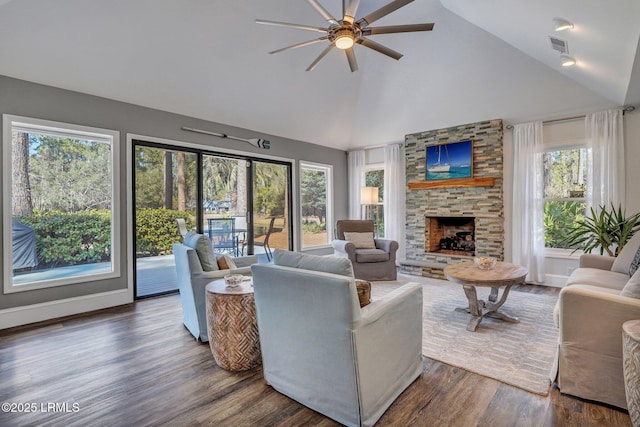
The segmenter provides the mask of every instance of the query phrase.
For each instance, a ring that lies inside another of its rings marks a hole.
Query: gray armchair
[[[254,264],[252,268],[256,308],[265,379],[273,388],[306,406],[348,426],[372,426],[393,402],[422,372],[422,287],[417,284],[407,284],[360,309],[351,264],[345,259],[308,255],[275,249],[274,264]]]
[[[345,233],[371,233],[373,238],[374,226],[373,221],[369,220],[338,220],[336,226],[336,240],[331,241],[335,256],[347,258],[352,262],[355,277],[359,279],[376,281],[385,280],[397,280],[396,257],[396,253],[399,246],[397,241],[385,239],[373,239],[374,244],[367,248],[362,247],[356,243],[345,238]]]
[[[233,260],[238,268],[232,270],[226,269],[222,270],[204,271],[196,249],[184,244],[174,244],[173,248],[181,302],[183,311],[183,322],[185,326],[196,339],[202,342],[208,342],[206,313],[205,289],[207,284],[214,280],[219,279],[230,273],[251,274],[250,265],[258,262],[257,257],[253,256],[234,258]]]

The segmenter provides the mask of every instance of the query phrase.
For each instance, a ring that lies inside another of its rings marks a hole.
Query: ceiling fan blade
[[[395,51],[369,39],[363,38],[356,39],[356,43],[361,44],[369,48],[377,51],[394,59],[399,60],[403,55],[396,51]]]
[[[269,54],[273,54],[293,49],[313,44],[324,41],[328,39],[328,35],[320,38],[304,42],[299,43],[289,46],[282,48],[269,52]]]
[[[369,27],[362,29],[362,34],[366,36],[371,35],[385,34],[394,33],[413,32],[424,31],[431,31],[435,25],[432,23],[426,23],[424,24],[395,25],[391,26]]]
[[[355,21],[355,18],[359,4],[360,0],[350,0],[345,10],[344,11],[344,21],[346,21],[352,23]]]
[[[358,67],[355,55],[355,53],[352,47],[345,50],[345,51],[347,58],[351,71],[352,72],[358,71]]]
[[[332,24],[337,25],[339,25],[339,22],[334,18],[332,16],[322,5],[317,2],[317,0],[308,0],[308,1],[323,17],[326,20]]]
[[[334,44],[333,43],[328,46],[328,47],[324,49],[321,53],[312,63],[306,70],[307,71],[312,71],[327,54],[334,46]]]
[[[404,6],[414,1],[415,0],[395,0],[390,3],[380,8],[366,16],[357,21],[361,28],[362,27],[366,26],[383,17]]]
[[[327,33],[327,29],[326,28],[304,25],[298,24],[273,21],[257,19],[256,18],[255,23],[261,24],[279,26],[287,27],[305,30]]]

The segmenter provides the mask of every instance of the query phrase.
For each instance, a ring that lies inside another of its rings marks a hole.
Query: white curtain
[[[360,195],[361,189],[364,185],[365,154],[364,150],[356,150],[348,153],[349,195],[349,219],[361,219],[361,210]]]
[[[512,262],[528,269],[527,282],[543,283],[545,279],[544,258],[545,243],[544,236],[543,163],[543,128],[541,122],[528,123],[515,125],[513,132],[513,184],[512,239]]]
[[[585,131],[587,146],[590,150],[590,164],[587,191],[591,206],[597,209],[601,205],[609,206],[612,202],[616,207],[625,202],[625,181],[623,123],[623,112],[620,108],[586,115],[585,120]]]
[[[385,169],[384,178],[384,213],[385,239],[396,240],[399,244],[399,249],[397,253],[397,259],[405,259],[405,201],[406,195],[405,172],[405,160],[403,147],[402,143],[384,146]]]

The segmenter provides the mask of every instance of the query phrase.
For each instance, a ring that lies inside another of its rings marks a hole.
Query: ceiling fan
[[[332,48],[336,47],[345,51],[350,68],[352,72],[357,71],[358,67],[353,48],[353,44],[360,44],[399,61],[403,55],[366,37],[372,35],[407,32],[430,31],[435,27],[433,23],[369,27],[369,25],[396,10],[410,3],[415,0],[395,0],[356,21],[355,17],[360,0],[343,0],[342,5],[343,16],[342,20],[337,20],[316,0],[307,0],[329,24],[327,28],[305,25],[257,19],[255,23],[287,27],[317,32],[326,34],[321,37],[275,50],[268,53],[273,54],[321,42],[328,41],[329,44],[305,71],[312,71]]]

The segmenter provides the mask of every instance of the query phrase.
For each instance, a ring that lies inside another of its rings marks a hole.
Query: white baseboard
[[[566,282],[567,282],[568,276],[559,275],[551,274],[546,274],[545,277],[545,281],[544,285],[546,286],[553,287],[557,287],[561,288],[565,286]]]
[[[133,300],[128,289],[113,291],[59,300],[19,307],[0,310],[0,330],[13,327],[86,312],[132,303]]]

